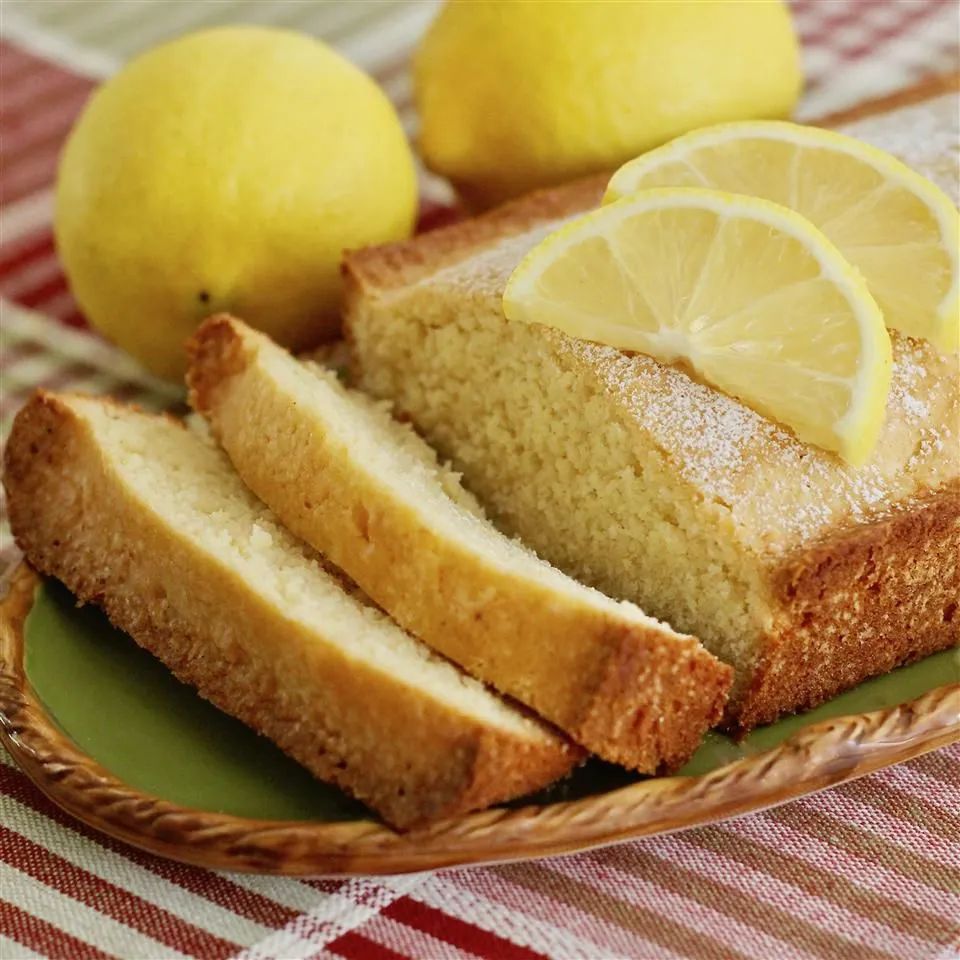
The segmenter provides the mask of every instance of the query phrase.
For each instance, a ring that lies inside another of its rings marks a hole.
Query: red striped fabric
[[[326,952],[347,958],[351,960],[405,960],[406,955],[352,931],[342,935],[326,947]]]
[[[56,926],[44,920],[0,897],[0,931],[28,949],[52,958],[60,958],[69,956],[72,960],[111,960],[113,955],[104,952],[65,932]]]
[[[919,22],[936,14],[941,6],[940,0],[915,0],[910,5],[902,5],[902,12],[899,18],[885,27],[877,28],[868,36],[862,36],[858,39],[842,43],[839,48],[845,58],[855,61],[867,55],[878,45],[897,37],[910,30]]]
[[[163,860],[96,833],[57,809],[0,755],[0,957],[10,960],[23,954],[73,958],[152,955],[158,951],[197,957],[309,957],[533,960],[537,958],[778,958],[944,960],[960,956],[960,828],[956,799],[960,790],[960,747],[955,746],[844,787],[732,823],[547,861],[392,879],[310,880],[232,876]],[[0,53],[0,198],[5,219],[0,242],[0,298],[48,319],[26,316],[5,331],[0,353],[0,429],[35,385],[109,390],[123,397],[151,401],[151,386],[108,356],[91,333],[60,344],[62,326],[85,327],[57,260],[51,225],[55,167],[70,125],[109,64],[126,56],[139,29],[158,39],[174,6],[163,0],[141,0],[135,13],[119,4],[76,5],[55,24],[37,5],[7,4]],[[956,65],[960,7],[952,0],[791,0],[807,63],[807,115],[826,113]],[[208,24],[233,17],[233,10],[335,37],[392,93],[406,123],[411,116],[408,53],[431,8],[408,0],[387,0],[375,8],[321,4],[239,4],[224,2],[175,14]],[[431,229],[461,216],[435,182],[426,177],[419,229]],[[11,556],[0,501],[0,565]]]
[[[59,153],[76,116],[95,85],[94,81],[20,49],[8,42],[0,42],[0,61],[2,65],[3,99],[0,108],[0,204],[9,205],[53,184]]]
[[[383,915],[480,956],[495,956],[504,960],[540,960],[543,954],[515,944],[498,935],[482,929],[461,918],[454,917],[424,903],[405,897],[392,903],[382,911]]]
[[[83,902],[100,912],[140,930],[179,952],[201,956],[228,956],[239,949],[239,945],[208,933],[82,868],[76,866],[56,854],[0,825],[0,859],[49,886]]]
[[[54,244],[53,235],[48,226],[43,227],[21,235],[10,241],[0,245],[0,278],[15,275],[26,266],[41,258],[49,257],[54,255]]]
[[[278,928],[298,916],[299,912],[273,899],[245,888],[227,876],[151,855],[92,830],[60,809],[35,788],[23,774],[11,767],[0,764],[0,796],[6,796],[31,808],[42,819],[67,831],[74,832],[89,839],[109,853],[122,857],[183,888],[225,909],[269,927]]]

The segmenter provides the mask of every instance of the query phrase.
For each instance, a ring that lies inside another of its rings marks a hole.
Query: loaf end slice
[[[732,672],[704,650],[693,637],[680,635],[628,604],[616,602],[560,573],[493,527],[453,473],[438,464],[434,452],[407,426],[397,423],[383,405],[343,386],[331,372],[303,364],[237,319],[223,316],[206,321],[192,342],[188,379],[193,406],[205,416],[244,481],[296,533],[337,563],[406,629],[477,677],[526,704],[599,756],[644,772],[675,768],[691,755],[707,729],[720,719]]]
[[[215,444],[171,418],[148,415],[101,399],[38,393],[17,416],[6,452],[4,478],[14,536],[34,567],[63,581],[82,601],[101,605],[110,619],[213,703],[268,737],[322,779],[332,781],[376,809],[392,826],[407,828],[490,805],[546,786],[582,759],[582,752],[544,724],[505,702],[402,631],[326,561],[287,532],[246,489]]]

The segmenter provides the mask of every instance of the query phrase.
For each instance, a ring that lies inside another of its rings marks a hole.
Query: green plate
[[[113,629],[98,608],[77,606],[66,588],[49,580],[38,589],[24,628],[26,674],[40,700],[65,733],[84,751],[122,781],[138,789],[181,806],[263,820],[347,821],[369,818],[370,812],[335,788],[319,782],[270,743],[203,700],[121,632]],[[818,708],[754,731],[740,743],[712,732],[681,773],[697,776],[743,757],[767,751],[808,725],[835,717],[873,711],[910,701],[942,685],[960,682],[960,652],[946,651],[864,683]],[[522,802],[548,803],[601,794],[637,780],[636,776],[594,760],[559,785]]]

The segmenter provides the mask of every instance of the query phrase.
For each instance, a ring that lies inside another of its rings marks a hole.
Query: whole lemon
[[[798,47],[787,8],[780,0],[673,0],[669,2],[518,2],[514,0],[472,0],[448,3],[431,26],[415,57],[415,92],[421,119],[420,148],[429,167],[450,179],[468,203],[484,207],[535,187],[556,183],[586,173],[615,168],[637,154],[696,127],[727,120],[782,117],[790,114],[802,86]]]
[[[416,178],[411,151],[393,107],[372,80],[325,45],[294,31],[231,26],[187,35],[145,53],[104,84],[88,103],[65,148],[57,181],[55,226],[58,248],[76,298],[92,324],[159,376],[176,377],[184,370],[183,342],[203,317],[220,309],[234,312],[291,348],[305,347],[336,332],[342,250],[408,236],[416,216]]]

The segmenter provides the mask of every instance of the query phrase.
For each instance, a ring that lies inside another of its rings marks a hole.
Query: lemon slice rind
[[[614,202],[644,188],[643,178],[667,164],[682,163],[696,174],[700,174],[689,158],[698,150],[734,141],[769,140],[807,149],[827,149],[842,153],[868,166],[887,182],[906,190],[922,201],[932,215],[940,230],[940,243],[947,252],[952,268],[951,283],[935,310],[933,325],[921,334],[945,354],[955,352],[960,344],[960,217],[949,197],[935,184],[889,153],[858,139],[832,130],[782,121],[736,121],[703,128],[681,136],[624,164],[611,178],[603,199],[604,204]],[[902,331],[914,336],[919,335],[916,327]],[[712,185],[704,180],[703,187],[709,189]]]
[[[850,401],[843,414],[830,426],[836,442],[829,447],[854,466],[863,463],[874,448],[881,429],[889,388],[892,363],[891,343],[881,313],[862,277],[844,258],[838,249],[812,224],[796,212],[767,200],[697,188],[660,188],[642,191],[605,205],[560,227],[527,253],[510,276],[503,295],[504,312],[509,320],[530,323],[544,323],[576,338],[598,342],[620,349],[638,349],[629,326],[595,321],[576,313],[565,304],[545,299],[538,284],[548,268],[589,238],[614,236],[617,226],[629,218],[664,209],[691,208],[712,212],[722,218],[746,218],[794,238],[814,257],[823,277],[835,286],[851,309],[860,337],[860,351],[856,373],[850,383]],[[696,352],[682,332],[667,327],[661,341],[663,349],[650,349],[648,337],[646,351],[665,364],[682,357],[699,375]],[[737,395],[741,401],[778,420],[776,414],[752,404],[749,396]],[[787,423],[801,440],[805,439],[803,425]]]

